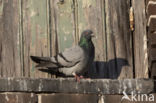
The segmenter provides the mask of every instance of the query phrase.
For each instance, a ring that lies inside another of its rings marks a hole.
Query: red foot
[[[80,82],[80,79],[85,78],[82,76],[78,76],[77,74],[73,73],[74,76],[77,82]]]
[[[75,75],[75,78],[77,82],[80,82],[80,78],[81,79],[78,75]]]
[[[77,82],[80,82],[80,79],[83,79],[90,80],[90,78],[85,78],[81,75],[82,76],[79,76],[74,73],[73,74]]]

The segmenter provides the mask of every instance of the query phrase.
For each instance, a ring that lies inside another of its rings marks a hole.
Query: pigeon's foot
[[[80,78],[81,79],[85,78],[81,75]]]
[[[80,82],[80,78],[81,79],[78,75],[75,75],[75,78],[77,82]]]
[[[78,83],[79,82],[81,81],[79,80],[85,77],[81,76],[76,75],[78,74],[73,73],[73,75]]]

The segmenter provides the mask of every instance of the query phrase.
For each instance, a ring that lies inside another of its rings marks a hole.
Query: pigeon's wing
[[[33,61],[37,63],[36,67],[48,67],[57,68],[60,66],[58,64],[52,61],[52,58],[54,57],[42,57],[34,56],[30,56]]]
[[[38,63],[37,67],[45,67],[54,68],[65,67],[69,67],[73,66],[82,60],[84,57],[85,56],[82,48],[78,46],[74,46],[76,47],[72,47],[67,49],[63,52],[58,54],[58,55],[51,57],[41,57],[31,56],[31,58],[34,62]]]
[[[73,66],[82,60],[83,60],[83,59],[85,56],[82,48],[78,46],[77,46],[67,49],[63,52],[58,54],[55,58],[56,61],[61,65],[65,67],[69,67]]]

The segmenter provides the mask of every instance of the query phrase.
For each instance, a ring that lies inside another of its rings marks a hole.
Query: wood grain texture
[[[129,26],[129,16],[130,0],[0,0],[0,77],[14,76],[35,77],[51,77],[49,74],[40,72],[35,68],[35,63],[31,62],[30,55],[41,56],[53,56],[60,52],[65,50],[65,49],[77,44],[80,38],[81,32],[86,29],[91,29],[96,37],[93,40],[95,47],[95,61],[93,65],[90,69],[88,75],[93,78],[110,78],[114,79],[131,78],[135,75],[137,78],[148,77],[147,51],[146,40],[146,27],[145,6],[144,0],[136,1],[132,0],[132,5],[134,9],[135,27],[133,44],[132,41],[132,35]],[[134,62],[133,59],[133,51],[134,53]],[[149,29],[154,31],[154,28]],[[134,52],[133,49],[133,45],[134,43]]]
[[[19,93],[15,92],[17,93],[0,93],[0,95],[1,103],[37,103],[38,100],[36,99],[38,99],[36,94],[32,93]]]
[[[155,81],[152,79],[124,79],[120,80],[114,79],[91,79],[89,80],[85,79],[81,79],[79,83],[74,80],[76,79],[72,78],[14,78],[10,77],[12,78],[0,78],[0,84],[1,82],[0,88],[0,92],[14,92],[18,91],[19,92],[46,93],[69,93],[88,94],[114,94],[112,95],[119,94],[123,94],[123,90],[127,94],[135,93],[144,94],[154,93],[155,91]]]
[[[94,94],[72,94],[58,93],[59,94],[55,93],[57,94],[40,94],[38,95],[39,101],[37,102],[42,103],[46,103],[44,102],[49,103],[97,103],[98,99],[98,95]],[[60,98],[61,96],[61,100]]]
[[[49,38],[48,23],[49,22],[48,17],[48,10],[46,9],[49,9],[47,0],[23,0],[22,2],[23,24],[23,38],[24,60],[24,76],[29,77],[48,77],[48,75],[47,73],[43,73],[39,71],[35,68],[35,63],[31,61],[30,56],[30,55],[43,56],[49,56],[50,54]]]
[[[114,78],[132,78],[133,76],[133,72],[132,53],[132,38],[129,27],[129,18],[128,14],[130,6],[130,0],[105,0],[106,10],[105,9],[106,15],[106,24],[107,42],[107,56],[109,63],[108,62],[109,77]]]
[[[78,30],[79,37],[81,36],[81,32],[86,29],[91,29],[93,32],[95,36],[95,38],[93,38],[93,40],[95,47],[95,62],[93,67],[92,65],[89,69],[89,76],[90,76],[94,78],[102,78],[107,77],[106,66],[105,64],[106,60],[106,45],[105,30],[105,26],[104,21],[105,23],[104,10],[104,0],[86,0],[88,1],[82,0],[75,0],[76,4],[77,2],[77,8],[76,6],[77,12]]]
[[[134,37],[133,39],[134,43],[133,42],[134,46],[134,55],[135,71],[135,77],[138,78],[148,78],[148,64],[147,47],[147,42],[146,27],[146,23],[145,6],[145,1],[143,0],[132,0],[132,5],[134,9],[135,26],[134,35],[133,33]]]
[[[58,50],[55,52],[61,52],[65,50],[65,48],[68,48],[74,45],[75,30],[74,17],[74,7],[73,0],[65,0],[62,2],[59,0],[52,0],[50,5],[52,13],[51,12],[51,16],[52,24],[51,24],[53,29],[52,30],[52,50],[57,48],[54,46],[58,46]]]
[[[20,60],[21,53],[20,48],[20,44],[21,44],[19,36],[20,35],[19,33],[20,23],[19,25],[20,19],[20,5],[19,7],[20,0],[1,0],[0,3],[0,72],[1,70],[0,76],[7,77],[17,77],[21,76],[22,68],[21,66],[22,62]]]

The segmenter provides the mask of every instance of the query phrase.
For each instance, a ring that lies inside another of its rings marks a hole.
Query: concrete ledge
[[[101,79],[81,80],[80,83],[76,82],[75,79],[71,78],[64,78],[48,79],[38,78],[40,79],[30,78],[0,78],[0,92],[25,92],[44,93],[85,93],[104,94],[122,94],[124,90],[127,94],[131,94],[131,92],[135,93],[139,93],[146,94],[154,92],[154,80],[148,79],[129,79],[119,80]]]

